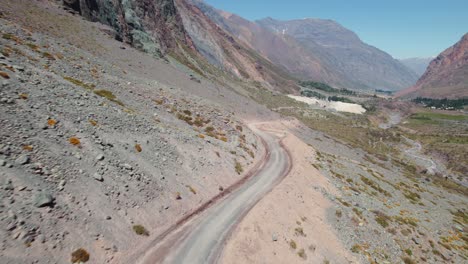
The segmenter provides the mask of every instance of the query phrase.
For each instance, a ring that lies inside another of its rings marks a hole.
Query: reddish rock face
[[[432,61],[424,74],[415,85],[397,94],[397,96],[404,97],[415,97],[419,96],[431,98],[458,98],[468,96],[468,33],[463,36],[461,40],[454,45],[443,52]]]

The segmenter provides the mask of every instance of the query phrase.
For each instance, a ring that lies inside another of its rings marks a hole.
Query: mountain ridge
[[[448,48],[431,61],[426,71],[414,86],[397,93],[396,97],[415,97],[440,98],[460,98],[468,96],[468,33],[466,33],[459,41],[452,46]]]

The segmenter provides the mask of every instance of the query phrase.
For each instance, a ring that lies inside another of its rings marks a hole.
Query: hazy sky
[[[310,17],[332,19],[358,34],[363,41],[387,52],[396,58],[423,57],[435,56],[459,40],[468,30],[468,0],[204,0],[215,7],[241,16],[250,20],[254,20],[269,17],[284,20]]]

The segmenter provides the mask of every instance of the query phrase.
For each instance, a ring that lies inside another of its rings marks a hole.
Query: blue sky
[[[204,0],[215,7],[241,16],[250,20],[254,20],[269,17],[284,20],[310,17],[332,19],[357,33],[363,41],[387,52],[396,58],[423,57],[435,56],[459,40],[468,30],[468,0],[323,0]]]

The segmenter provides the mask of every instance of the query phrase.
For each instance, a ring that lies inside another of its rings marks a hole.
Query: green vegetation
[[[88,261],[90,257],[89,253],[85,250],[85,249],[81,248],[76,250],[70,255],[72,256],[71,261],[73,263],[83,263]]]
[[[456,99],[435,99],[418,97],[418,98],[412,100],[413,102],[424,105],[426,107],[434,107],[438,109],[452,110],[457,109],[462,109],[466,106],[468,105],[468,98]]]
[[[468,121],[468,116],[466,115],[455,115],[439,113],[427,112],[419,112],[421,113],[416,113],[411,115],[409,118],[410,118],[410,122],[412,122],[416,124],[437,124],[444,121]]]
[[[301,93],[302,96],[310,97],[314,97],[322,100],[326,100],[327,98],[328,97],[320,93],[315,91],[309,90],[305,89],[307,90],[302,90]]]
[[[300,81],[299,84],[300,86],[305,87],[312,88],[320,90],[327,92],[332,93],[347,95],[356,95],[356,92],[346,89],[340,89],[334,88],[324,83],[317,82],[311,81]]]
[[[149,232],[146,229],[146,228],[141,225],[135,225],[132,227],[134,231],[137,235],[145,236],[149,236]]]
[[[329,99],[327,100],[332,101],[336,101],[348,103],[355,103],[355,102],[349,99],[350,98],[335,96],[331,96],[327,98]]]

